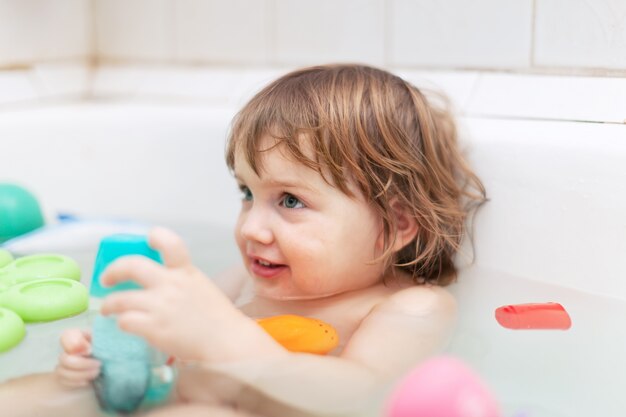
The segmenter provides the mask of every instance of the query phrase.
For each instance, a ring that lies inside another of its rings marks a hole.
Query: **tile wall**
[[[0,0],[0,103],[28,101],[34,98],[75,97],[83,93],[92,65],[118,65],[122,64],[211,67],[286,67],[325,62],[345,61],[362,62],[389,68],[491,71],[595,76],[600,75],[626,76],[626,1],[619,0],[228,0]]]

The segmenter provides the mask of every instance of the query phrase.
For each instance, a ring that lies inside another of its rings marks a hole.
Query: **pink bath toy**
[[[441,356],[428,360],[413,370],[401,381],[389,398],[386,417],[500,417],[499,407],[491,394],[474,372],[461,361],[451,357]]]

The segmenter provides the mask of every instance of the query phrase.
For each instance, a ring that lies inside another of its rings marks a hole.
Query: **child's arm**
[[[55,374],[45,373],[29,375],[10,380],[0,384],[0,404],[2,404],[2,415],[9,415],[13,417],[31,417],[35,416],[58,417],[78,416],[85,417],[102,417],[103,415],[99,408],[92,387],[74,388],[69,388],[61,384]]]
[[[115,262],[103,273],[102,282],[110,285],[130,279],[138,282],[144,289],[113,294],[105,300],[102,311],[106,314],[118,314],[118,322],[122,329],[141,335],[159,349],[196,366],[195,378],[206,378],[199,393],[182,378],[179,392],[183,398],[194,401],[202,400],[203,394],[210,390],[211,380],[228,380],[229,396],[245,402],[254,397],[264,398],[253,407],[267,406],[271,411],[286,404],[290,407],[317,413],[355,411],[368,398],[381,391],[383,386],[429,354],[434,353],[446,340],[454,319],[454,302],[445,290],[435,287],[416,287],[400,291],[379,305],[365,318],[339,358],[290,353],[277,343],[255,322],[240,312],[216,286],[191,264],[184,247],[178,238],[161,230],[151,236],[151,245],[163,255],[165,267],[145,259],[128,257]]]
[[[220,387],[226,382],[232,385],[234,380],[240,382],[239,390],[229,388],[232,401],[240,403],[244,406],[252,402],[254,409],[266,415],[289,415],[289,410],[302,410],[316,414],[348,414],[360,415],[377,405],[386,389],[393,380],[410,370],[416,363],[439,350],[446,344],[454,324],[456,309],[455,302],[451,295],[439,287],[415,287],[397,293],[374,309],[364,320],[340,357],[321,356],[289,353],[282,356],[271,358],[259,357],[253,360],[227,363],[197,365],[183,371],[180,385],[181,395],[188,400],[201,400],[206,388],[210,386]]]
[[[447,290],[437,286],[424,285],[412,287],[398,292],[377,307],[368,315],[350,341],[342,356],[361,363],[367,363],[369,367],[382,375],[387,374],[392,377],[406,371],[417,362],[438,351],[448,343],[456,320],[456,300]]]

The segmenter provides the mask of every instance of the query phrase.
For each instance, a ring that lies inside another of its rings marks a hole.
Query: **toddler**
[[[296,70],[273,82],[250,100],[233,120],[225,157],[241,191],[242,203],[234,234],[244,262],[221,278],[241,283],[233,294],[224,294],[192,264],[182,241],[172,232],[158,227],[150,235],[150,244],[163,255],[164,266],[143,258],[129,257],[116,261],[103,273],[102,282],[109,285],[130,279],[142,285],[144,290],[116,293],[104,299],[102,314],[115,314],[122,329],[141,336],[158,349],[176,358],[179,372],[175,398],[169,404],[151,411],[151,416],[240,415],[288,416],[380,414],[373,399],[403,373],[445,345],[455,319],[455,301],[443,288],[457,277],[453,260],[463,237],[467,215],[485,199],[484,187],[459,154],[454,124],[449,113],[434,107],[415,86],[388,72],[363,65],[329,65]],[[74,415],[79,406],[83,415],[99,414],[89,383],[99,374],[99,363],[90,356],[90,333],[71,329],[62,336],[63,354],[53,376],[31,376],[28,389],[38,389],[38,400],[55,397],[66,400],[48,401],[46,415]],[[327,356],[290,352],[271,338],[253,319],[290,313],[322,320],[336,327],[341,344]],[[4,388],[5,393],[19,392],[25,381],[14,381]]]

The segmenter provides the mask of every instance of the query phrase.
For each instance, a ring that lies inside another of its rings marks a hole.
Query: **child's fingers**
[[[95,370],[94,369],[79,371],[65,369],[59,368],[56,373],[56,377],[63,385],[73,387],[78,387],[85,386],[98,377],[100,371],[99,369]]]
[[[118,259],[112,263],[106,268],[101,277],[101,283],[107,286],[112,286],[121,282],[132,281],[146,288],[152,287],[160,282],[163,278],[164,269],[160,264],[145,257],[139,256],[125,256]]]
[[[58,369],[64,369],[76,371],[95,370],[99,370],[101,365],[99,360],[87,357],[74,355],[64,353],[60,355]]]
[[[99,375],[101,369],[100,362],[94,359],[74,355],[62,354],[56,369],[55,374],[59,381],[65,386],[76,387],[85,386]]]
[[[101,312],[104,315],[119,314],[132,310],[146,312],[158,310],[159,306],[154,298],[149,296],[145,291],[123,291],[125,292],[114,293],[106,297],[101,307]]]
[[[124,331],[135,334],[144,338],[150,343],[154,344],[155,338],[154,336],[158,328],[152,316],[146,313],[139,311],[130,311],[117,316],[118,326]]]
[[[70,329],[65,331],[64,331],[61,337],[61,343],[63,350],[67,353],[77,355],[89,355],[91,352],[91,332],[77,329]]]
[[[160,227],[156,227],[149,233],[149,243],[152,248],[160,252],[162,256],[165,265],[172,268],[177,268],[186,267],[191,265],[191,259],[188,251],[182,239],[174,232],[166,228]]]
[[[80,388],[87,387],[90,385],[91,381],[79,381],[67,380],[59,378],[60,383],[64,386],[66,387],[73,388]]]

